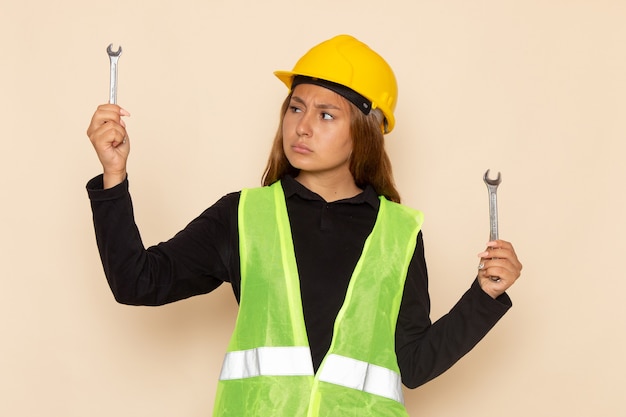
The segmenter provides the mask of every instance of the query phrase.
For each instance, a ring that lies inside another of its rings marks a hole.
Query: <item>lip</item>
[[[312,150],[307,146],[301,143],[298,143],[291,146],[292,150],[296,153],[304,154],[308,154],[312,152]]]

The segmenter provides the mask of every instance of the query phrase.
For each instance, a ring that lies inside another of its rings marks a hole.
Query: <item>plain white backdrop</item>
[[[624,195],[626,137],[626,4],[622,1],[457,0],[321,1],[316,2],[183,0],[86,2],[77,0],[1,2],[0,35],[3,40],[0,73],[0,93],[2,202],[0,206],[0,277],[2,285],[0,363],[0,415],[15,417],[50,416],[207,416],[211,413],[217,376],[236,313],[234,298],[226,285],[211,294],[157,308],[116,305],[106,284],[97,253],[84,184],[101,169],[84,131],[96,106],[108,100],[108,44],[121,45],[118,102],[133,114],[127,121],[132,143],[129,172],[137,220],[147,246],[167,239],[225,193],[259,184],[286,90],[271,71],[290,68],[308,48],[339,33],[353,34],[384,56],[396,71],[400,88],[396,128],[387,141],[404,203],[425,212],[424,234],[430,275],[433,320],[446,313],[473,281],[479,253],[488,239],[488,201],[482,177],[487,168],[503,174],[499,194],[501,237],[513,242],[525,267],[521,279],[510,291],[514,307],[476,348],[443,376],[405,395],[411,416],[625,416],[623,389],[626,383],[624,294],[626,289],[623,270],[626,199]]]

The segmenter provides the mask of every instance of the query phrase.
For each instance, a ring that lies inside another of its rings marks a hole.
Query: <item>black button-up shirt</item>
[[[87,186],[92,208],[97,241],[106,276],[116,300],[122,303],[136,305],[160,305],[212,291],[224,282],[230,282],[238,301],[240,286],[237,213],[240,192],[227,194],[190,223],[170,240],[145,249],[135,222],[127,181],[110,189],[102,190],[102,175],[90,180]],[[371,186],[355,197],[329,203],[290,177],[285,177],[282,181],[297,260],[305,322],[315,369],[317,370],[331,343],[334,320],[343,303],[350,278],[363,249],[364,243],[375,223],[379,205],[378,197]],[[396,351],[403,382],[407,387],[416,387],[441,374],[472,348],[506,312],[512,303],[506,294],[494,300],[481,290],[476,281],[447,315],[431,324],[427,272],[424,258],[423,239],[420,231],[407,275],[396,331]]]

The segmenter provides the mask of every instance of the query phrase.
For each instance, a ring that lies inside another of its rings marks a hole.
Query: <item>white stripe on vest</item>
[[[247,350],[228,352],[224,360],[219,380],[228,380],[241,379],[262,376],[310,376],[314,375],[309,347],[261,347]],[[329,354],[325,360],[319,375],[319,380],[391,399],[400,403],[404,404],[400,375],[389,369],[362,361],[335,354]]]
[[[335,354],[329,354],[325,360],[319,375],[319,380],[377,395],[394,400],[402,404],[404,404],[400,375],[392,370],[366,362]]]
[[[310,349],[307,347],[261,347],[247,350],[228,352],[225,357],[220,376],[220,380],[227,380],[247,378],[259,376],[313,376],[314,374]]]

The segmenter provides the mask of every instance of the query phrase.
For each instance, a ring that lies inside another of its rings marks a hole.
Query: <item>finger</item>
[[[482,257],[498,257],[517,258],[515,251],[511,243],[505,241],[500,240],[496,241],[492,241],[487,243],[487,247],[485,251],[479,254]]]
[[[499,249],[503,249],[510,250],[514,251],[513,246],[510,242],[502,240],[493,240],[495,241],[491,241],[487,242],[486,247],[487,245],[487,250]]]
[[[495,269],[486,262],[481,262],[478,266],[478,274],[479,278],[486,279],[484,280],[499,281],[501,276],[495,275]]]
[[[490,258],[494,256],[491,254],[493,250],[503,247],[504,243],[506,243],[507,242],[496,240],[495,241],[491,241],[487,242],[486,247],[486,249],[482,252],[478,254],[479,257],[484,258]]]
[[[130,114],[127,110],[116,104],[112,104],[106,103],[108,104],[102,104],[98,106],[96,111],[111,111],[117,113],[118,113],[122,116],[130,116]]]
[[[126,134],[122,140],[122,142],[118,144],[118,147],[129,147],[130,145],[130,140],[128,135]]]
[[[497,259],[486,260],[483,262],[484,266],[479,272],[484,272],[485,276],[490,277],[498,277],[504,280],[508,281],[512,283],[520,276],[521,270],[518,265],[515,264],[506,259],[499,258]]]
[[[114,105],[108,105],[106,106],[100,106],[98,110],[95,112],[87,132],[87,134],[93,142],[95,136],[99,135],[103,132],[107,132],[111,129],[115,129],[121,132],[123,137],[127,134],[125,130],[126,125],[121,116],[121,109]],[[124,111],[124,115],[129,113]]]
[[[492,256],[492,259],[496,260],[496,259],[505,261],[510,264],[513,270],[521,271],[522,265],[518,258],[516,254],[513,250],[505,249],[499,249],[490,251],[490,256]]]
[[[115,104],[106,104],[104,105],[100,105],[92,117],[91,121],[87,130],[87,135],[91,136],[95,130],[104,124],[111,122],[118,124],[126,128],[126,125],[122,117],[127,116],[131,116],[129,112]]]
[[[108,123],[101,126],[91,134],[90,139],[93,145],[93,146],[99,149],[105,148],[109,146],[116,146],[124,141],[124,139],[128,136],[125,128],[118,124],[114,123]]]
[[[518,259],[512,244],[509,242],[502,240],[488,241],[486,250],[478,254],[480,261],[480,270],[484,270],[488,268],[500,267],[510,271],[510,275],[517,279],[521,273],[522,265]],[[495,275],[496,273],[492,268],[489,273]],[[489,274],[485,274],[487,277]]]

